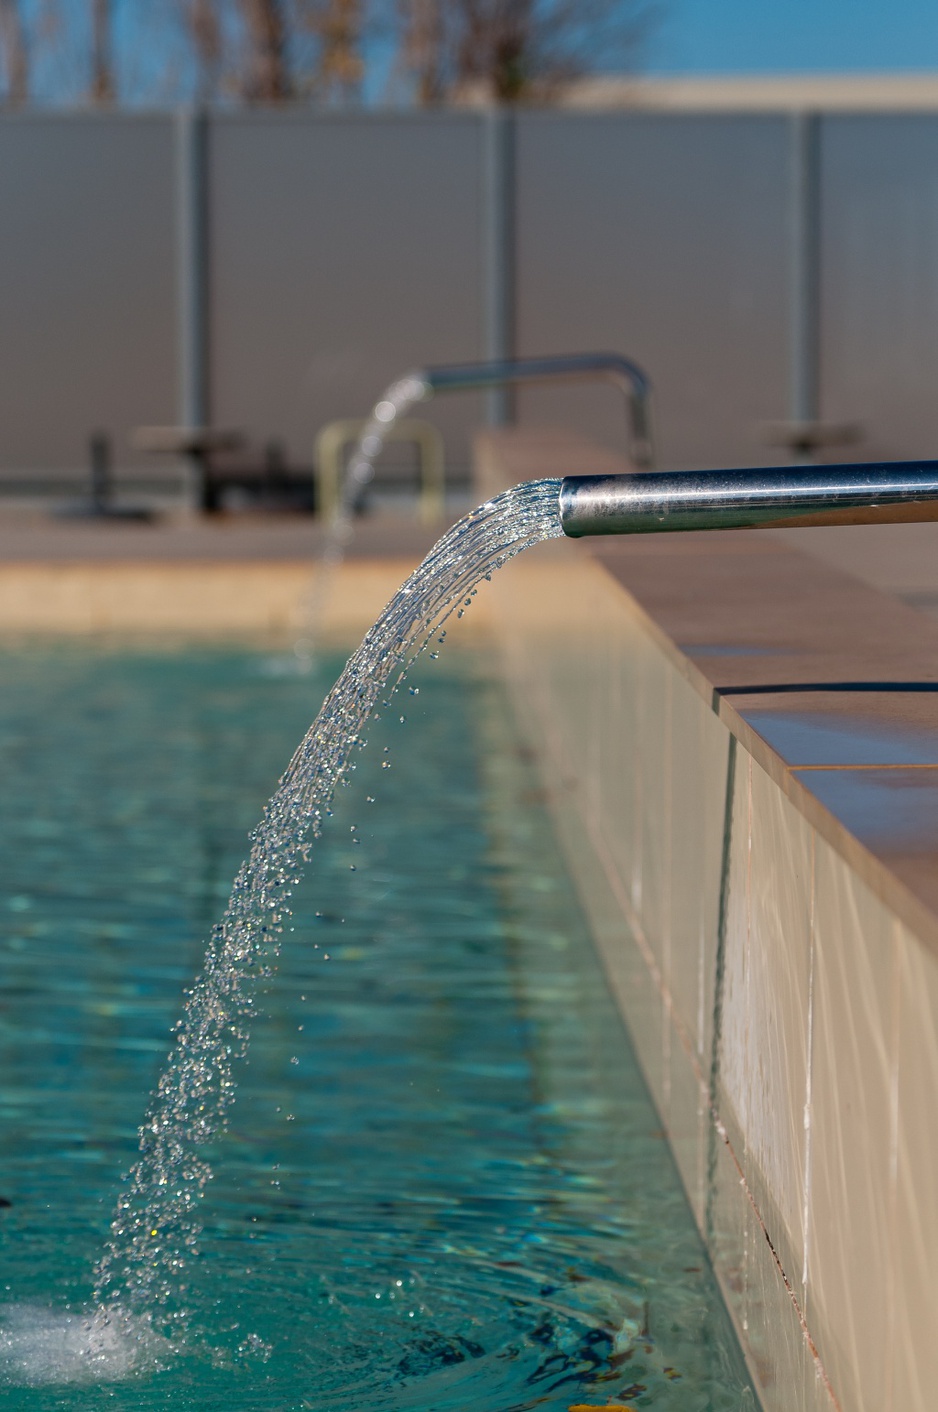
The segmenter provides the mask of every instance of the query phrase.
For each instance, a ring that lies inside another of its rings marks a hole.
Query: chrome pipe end
[[[630,482],[634,479],[630,474],[618,476],[569,476],[562,479],[559,502],[561,528],[566,536],[575,538],[587,536],[627,533],[624,517],[628,515]]]
[[[935,521],[938,517],[938,461],[833,465],[799,468],[755,468],[746,470],[624,474],[565,478],[561,485],[559,508],[562,531],[570,537],[687,531]]]

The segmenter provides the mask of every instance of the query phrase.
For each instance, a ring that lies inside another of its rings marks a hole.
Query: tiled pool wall
[[[495,578],[490,592],[519,716],[538,754],[562,840],[607,969],[767,1409],[773,1412],[924,1412],[935,1407],[938,1214],[935,1173],[938,1168],[938,967],[933,938],[922,937],[885,902],[855,866],[856,841],[838,835],[839,824],[804,804],[769,749],[716,699],[703,677],[584,546],[565,542],[532,551]],[[505,476],[489,442],[479,456],[480,487],[489,494]]]

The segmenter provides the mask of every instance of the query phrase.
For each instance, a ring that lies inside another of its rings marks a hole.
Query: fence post
[[[483,278],[485,358],[495,361],[515,356],[515,236],[516,119],[512,110],[494,107],[485,112],[483,132]],[[491,388],[486,395],[486,424],[495,427],[510,425],[514,418],[514,397],[512,388],[505,384]]]
[[[181,427],[194,428],[208,425],[210,417],[209,394],[208,247],[207,114],[199,108],[186,107],[178,110],[176,117],[176,256],[178,389],[177,420]],[[190,456],[187,460],[189,497],[194,507],[200,507],[204,469],[198,458]]]
[[[820,203],[820,114],[810,112],[795,112],[790,117],[790,278],[790,418],[794,425],[816,423],[820,421]]]

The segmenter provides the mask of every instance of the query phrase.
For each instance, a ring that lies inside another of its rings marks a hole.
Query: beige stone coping
[[[241,634],[282,636],[301,634],[308,626],[314,586],[315,565],[310,561],[190,562],[42,562],[0,563],[0,633],[168,633],[202,638]],[[413,558],[350,561],[340,566],[330,578],[316,626],[316,633],[351,643],[364,633],[415,565]]]

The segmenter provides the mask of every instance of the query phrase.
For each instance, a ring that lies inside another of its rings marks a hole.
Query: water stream
[[[325,520],[322,542],[304,609],[300,633],[294,645],[294,660],[291,669],[309,673],[315,655],[321,623],[335,574],[342,562],[352,531],[358,498],[373,478],[375,461],[383,450],[390,430],[417,403],[427,395],[427,385],[417,373],[410,373],[390,384],[377,401],[359,437],[339,486],[338,502],[333,516]]]
[[[559,481],[547,480],[520,485],[472,511],[447,532],[397,593],[349,661],[294,756],[253,835],[251,849],[236,878],[225,913],[213,932],[202,972],[189,991],[172,1050],[140,1129],[139,1155],[126,1180],[96,1274],[94,1310],[87,1315],[21,1312],[6,1316],[2,1351],[8,1365],[28,1367],[31,1346],[40,1338],[46,1362],[56,1382],[118,1377],[169,1356],[174,1335],[186,1327],[185,1283],[187,1267],[199,1248],[199,1203],[212,1173],[202,1149],[225,1125],[234,1098],[236,1061],[245,1054],[257,984],[271,973],[290,908],[290,896],[328,816],[337,785],[348,781],[375,708],[396,709],[393,699],[411,663],[426,648],[437,652],[450,614],[465,612],[480,582],[525,548],[561,534],[558,506]]]
[[[418,373],[410,373],[390,384],[377,401],[354,449],[343,481],[340,497],[340,517],[348,517],[354,510],[357,498],[373,477],[375,461],[383,449],[388,436],[394,425],[418,402],[428,395],[428,386]]]

